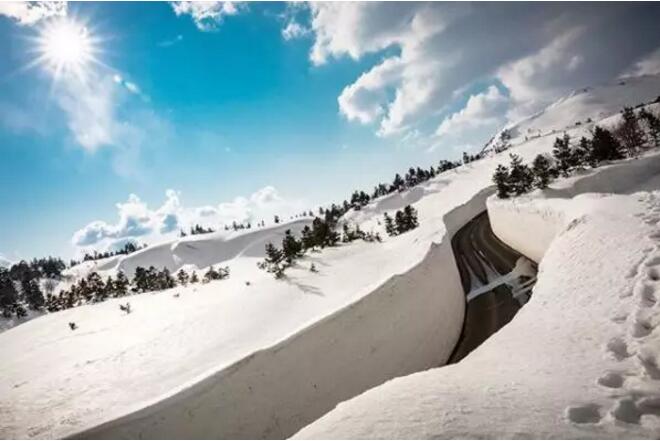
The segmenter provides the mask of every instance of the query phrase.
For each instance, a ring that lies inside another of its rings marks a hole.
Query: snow
[[[561,225],[558,229],[552,219],[549,224],[556,232],[541,260],[537,281],[530,301],[513,320],[458,364],[394,379],[345,403],[296,434],[295,438],[354,439],[509,438],[657,438],[660,434],[659,344],[660,254],[660,191],[623,194],[585,193],[569,199],[549,199],[540,194],[515,207],[519,225],[525,224],[527,214],[554,211]],[[523,229],[518,238],[532,241],[536,237]]]
[[[632,310],[654,299],[655,265],[627,279],[620,273],[633,270],[650,252],[651,220],[628,216],[656,199],[639,201],[632,196],[561,195],[556,209],[561,219],[587,216],[574,226],[556,237],[544,254],[533,298],[510,324],[457,365],[431,370],[445,363],[457,341],[463,321],[465,299],[449,241],[455,231],[486,208],[486,199],[492,194],[491,175],[498,163],[509,162],[508,151],[452,170],[406,192],[385,196],[345,216],[344,221],[359,224],[363,231],[380,231],[384,243],[357,242],[305,256],[282,282],[256,267],[267,241],[279,242],[285,229],[299,230],[308,220],[229,234],[223,232],[160,243],[132,254],[79,265],[68,273],[71,280],[95,270],[106,276],[122,269],[130,276],[137,265],[204,270],[209,264],[231,267],[230,279],[130,297],[44,315],[0,334],[0,436],[4,438],[286,438],[352,397],[298,435],[313,437],[398,437],[526,435],[551,436],[551,424],[559,424],[571,435],[583,437],[601,433],[629,436],[649,435],[648,414],[628,431],[606,428],[609,416],[588,427],[567,422],[564,412],[575,420],[593,420],[615,405],[618,414],[631,419],[635,409],[652,409],[655,397],[628,392],[628,385],[648,390],[658,348],[648,342],[654,331],[641,343],[622,330],[622,326],[638,335],[646,333],[649,309]],[[593,115],[611,115],[620,109],[621,95],[648,101],[657,96],[659,77],[646,77],[619,85],[595,89],[547,110],[537,124],[548,134],[563,121],[579,119],[588,102]],[[419,228],[394,238],[386,237],[381,216],[412,203],[419,213]],[[523,135],[513,139],[514,151],[527,160],[552,148],[553,135],[525,141]],[[598,393],[597,378],[610,375],[601,382],[616,384],[622,376],[625,387],[617,405]],[[619,368],[613,359],[640,350]],[[585,134],[588,126],[569,127],[571,136]],[[132,314],[120,312],[119,303],[131,302]],[[658,178],[635,183],[639,188],[653,186]],[[627,317],[615,323],[608,318],[619,311]],[[592,273],[581,267],[586,260],[597,267]],[[636,282],[634,295],[620,299],[616,294],[629,292]],[[581,180],[576,179],[564,188],[578,188]],[[69,321],[80,326],[74,332],[68,328]],[[553,372],[570,372],[568,380]],[[567,394],[547,392],[561,387]],[[320,272],[308,271],[312,261]],[[610,240],[605,234],[622,230]]]

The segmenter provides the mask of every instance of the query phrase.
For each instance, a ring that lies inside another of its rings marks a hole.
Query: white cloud
[[[439,136],[458,136],[462,135],[467,131],[486,126],[493,129],[505,122],[505,115],[509,101],[508,97],[502,94],[496,86],[490,86],[485,92],[475,95],[471,95],[468,100],[465,107],[459,111],[445,118],[437,129],[436,134]]]
[[[216,29],[222,22],[224,17],[238,14],[243,9],[245,9],[245,4],[240,2],[226,1],[197,1],[193,2],[187,1],[176,1],[170,3],[174,11],[177,16],[186,15],[190,15],[198,29],[205,31],[210,31]]]
[[[644,57],[633,66],[626,74],[636,76],[643,75],[649,75],[656,74],[660,73],[660,49],[658,49]]]
[[[136,195],[131,194],[126,202],[116,204],[118,220],[115,224],[100,220],[91,222],[73,234],[72,243],[80,253],[93,249],[102,250],[115,249],[130,240],[150,243],[166,238],[176,237],[180,229],[187,230],[193,225],[197,224],[218,229],[235,221],[239,223],[266,221],[270,222],[274,214],[286,217],[301,212],[307,208],[303,200],[283,198],[273,186],[267,186],[246,197],[239,196],[229,202],[224,202],[215,206],[185,207],[181,204],[179,192],[170,189],[165,192],[165,200],[159,208],[152,209]]]
[[[409,131],[442,123],[433,120],[450,108],[462,91],[480,82],[501,82],[508,88],[512,99],[524,113],[547,104],[573,89],[611,79],[645,55],[658,48],[660,8],[650,4],[610,4],[606,5],[554,3],[477,3],[349,2],[343,3],[312,3],[310,25],[314,40],[310,53],[310,61],[317,66],[342,57],[362,60],[366,54],[382,54],[381,58],[341,92],[338,98],[339,110],[348,120],[375,126],[375,131],[382,136],[403,135]],[[647,70],[654,70],[655,60],[643,63]]]
[[[303,26],[294,20],[292,20],[287,23],[286,27],[282,29],[282,36],[286,41],[290,40],[300,38],[305,36],[311,33],[310,29]]]
[[[67,1],[55,1],[51,2],[45,1],[29,1],[27,2],[0,2],[0,15],[6,16],[15,20],[19,25],[30,26],[34,25],[43,20],[48,18],[67,15]]]

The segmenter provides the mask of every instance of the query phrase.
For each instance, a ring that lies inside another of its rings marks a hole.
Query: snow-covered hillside
[[[660,191],[629,194],[586,193],[569,199],[550,197],[540,193],[514,201],[488,200],[494,228],[501,216],[518,221],[501,223],[500,232],[524,245],[549,235],[553,240],[543,243],[538,279],[531,299],[514,320],[458,364],[393,380],[339,406],[334,410],[297,434],[296,438],[348,439],[353,438],[425,439],[446,438],[657,438],[660,434],[660,343],[657,326],[660,322],[660,229]],[[627,179],[610,181],[611,189],[629,193],[658,186],[660,154],[642,160],[647,179],[632,186]],[[603,180],[582,178],[596,191]]]
[[[286,228],[300,229],[306,220],[238,234],[189,237],[72,269],[74,278],[95,269],[105,275],[121,269],[130,274],[139,266],[165,266],[174,271],[183,266],[199,268],[220,264],[231,267],[230,279],[119,299],[48,314],[0,334],[0,437],[47,437],[278,438],[289,436],[344,401],[391,379],[444,364],[457,341],[463,321],[464,295],[450,245],[451,234],[486,207],[486,199],[492,193],[491,176],[498,163],[509,161],[506,152],[459,167],[407,191],[383,197],[343,219],[382,234],[384,243],[356,242],[305,256],[281,281],[256,268],[266,241],[278,241]],[[382,392],[367,393],[356,400],[357,415],[365,415],[363,427],[350,418],[352,404],[342,405],[301,436],[440,436],[462,433],[478,437],[481,432],[444,432],[441,416],[429,420],[429,432],[407,431],[416,417],[425,428],[426,409],[462,421],[461,417],[444,411],[454,403],[438,408],[444,396],[472,388],[483,396],[484,384],[472,381],[477,377],[487,379],[482,366],[490,366],[514,393],[551,390],[537,382],[562,380],[535,364],[545,359],[535,352],[533,361],[511,352],[482,356],[480,348],[465,360],[482,368],[461,373],[464,363],[412,376],[410,394],[412,407],[404,410],[392,400],[381,415],[372,414],[359,403],[367,403],[375,413],[380,406],[371,401]],[[610,95],[640,98],[633,103],[652,101],[660,92],[660,77],[648,77],[590,90],[549,108],[536,124],[544,133],[565,128],[558,124],[566,120],[570,135],[586,134],[587,125],[573,126],[575,121],[608,116],[620,109],[620,102],[610,103]],[[628,229],[611,246],[649,236],[640,220],[625,214],[640,209],[639,201],[612,196],[585,215],[594,217],[596,225]],[[533,301],[505,330],[516,328],[516,340],[539,348],[539,328],[528,328],[536,321],[549,329],[559,329],[550,317],[539,319],[552,299],[554,279],[544,282],[539,278]],[[392,238],[383,234],[382,215],[409,204],[419,211],[419,228]],[[513,150],[527,160],[552,149],[553,135],[525,140],[525,133],[513,138]],[[583,306],[598,303],[589,313],[593,320],[613,305],[574,295],[588,278],[573,276],[560,287],[566,298]],[[573,228],[570,235],[585,234],[581,240],[599,240],[598,252],[611,251],[599,228]],[[637,244],[623,251],[609,270],[613,279],[624,263],[640,256]],[[512,414],[524,412],[532,402],[506,402],[511,414],[508,427],[517,427]],[[403,421],[400,432],[377,431],[389,421]],[[381,389],[402,398],[394,380]],[[129,299],[133,312],[127,316],[117,306]],[[504,338],[502,330],[483,347],[491,347]],[[529,370],[524,382],[506,375]],[[442,375],[455,375],[456,385],[440,380]],[[597,333],[613,330],[597,322]],[[579,378],[568,386],[579,391]],[[72,332],[67,323],[74,322],[80,327]],[[455,412],[470,411],[464,406],[455,406]],[[567,253],[567,244],[554,253]],[[565,341],[565,332],[552,341]],[[583,103],[591,103],[588,117]],[[312,262],[320,272],[308,271]],[[440,381],[436,389],[427,380]]]
[[[645,76],[621,78],[604,85],[583,88],[572,92],[536,114],[510,125],[505,128],[511,135],[513,145],[540,136],[554,135],[567,129],[583,127],[591,128],[596,123],[618,114],[623,107],[650,103],[660,98],[660,75],[646,75]],[[487,150],[498,140],[497,136],[486,146]]]

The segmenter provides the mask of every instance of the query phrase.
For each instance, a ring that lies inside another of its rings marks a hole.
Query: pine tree
[[[302,246],[301,242],[296,239],[292,234],[291,230],[286,230],[284,237],[282,241],[282,251],[285,259],[288,264],[291,264],[294,260],[302,255]]]
[[[401,191],[406,188],[405,187],[405,183],[401,176],[397,173],[392,184],[390,192],[391,191]]]
[[[217,280],[219,277],[218,273],[215,270],[213,266],[210,266],[206,273],[204,275],[203,280],[204,284],[214,280]]]
[[[190,277],[190,284],[194,284],[199,283],[199,279],[196,272],[197,271],[193,271]]]
[[[280,222],[280,217],[276,215],[274,217],[274,222],[275,224],[279,224]]]
[[[10,277],[9,271],[0,267],[0,311],[5,318],[10,318],[14,310],[14,306],[18,300],[18,294],[14,282]]]
[[[83,294],[86,301],[100,301],[104,299],[105,293],[105,285],[100,275],[96,272],[90,272],[87,277],[87,288]]]
[[[647,110],[643,108],[640,113],[640,117],[644,120],[648,129],[650,139],[651,139],[655,147],[660,147],[660,118]]]
[[[628,152],[629,156],[635,156],[641,147],[642,148],[645,144],[645,138],[644,133],[639,124],[637,117],[634,112],[633,108],[626,106],[622,112],[622,118],[623,120],[621,124],[617,129],[617,134],[621,141],[624,147]]]
[[[266,254],[265,261],[268,265],[276,265],[280,263],[283,259],[283,255],[282,251],[278,249],[269,241],[265,246],[265,250]]]
[[[546,189],[551,179],[550,172],[550,162],[548,158],[544,155],[538,154],[534,160],[532,166],[532,170],[534,177],[534,184],[537,188],[542,189]]]
[[[185,286],[187,285],[190,279],[188,273],[182,268],[178,271],[177,275],[177,279],[180,285]]]
[[[573,157],[572,162],[575,166],[579,167],[583,167],[592,164],[591,157],[591,145],[588,139],[584,136],[579,139],[578,145],[573,151]]]
[[[406,231],[406,220],[403,211],[399,210],[397,210],[395,214],[394,220],[396,228],[396,234],[400,234]]]
[[[176,280],[172,276],[168,268],[164,267],[163,270],[159,271],[157,277],[157,281],[156,286],[158,290],[163,290],[172,288],[176,286]]]
[[[21,289],[25,300],[29,307],[34,310],[39,310],[43,307],[45,303],[45,299],[42,292],[36,279],[24,279],[21,283]]]
[[[307,250],[308,249],[313,249],[316,244],[314,238],[313,232],[311,228],[307,225],[306,224],[302,230],[302,243],[303,249]]]
[[[511,159],[509,176],[508,177],[508,184],[514,195],[521,195],[527,192],[531,189],[533,182],[533,175],[528,166],[522,163],[522,159],[518,155],[513,154],[509,155]]]
[[[391,216],[386,212],[384,215],[385,228],[386,232],[389,236],[394,236],[397,234],[397,230],[393,220]]]
[[[141,293],[149,291],[150,289],[147,271],[145,268],[138,266],[135,270],[133,281],[133,291],[136,292]]]
[[[123,271],[119,270],[116,275],[114,282],[114,297],[121,297],[126,295],[130,284],[126,276]]]
[[[555,159],[557,168],[561,174],[565,177],[567,177],[572,164],[572,153],[570,147],[570,137],[566,134],[564,134],[563,138],[556,138],[553,149],[553,155]]]
[[[492,179],[495,184],[497,188],[497,196],[502,199],[508,198],[510,190],[509,183],[509,173],[507,167],[499,164],[496,169],[493,175]]]
[[[417,228],[419,224],[417,216],[417,212],[411,205],[407,205],[404,209],[403,214],[404,212],[404,218],[405,222],[406,230],[407,231]]]
[[[606,129],[596,126],[592,135],[591,150],[592,161],[596,164],[603,161],[615,160],[623,158],[622,148],[618,140],[613,136],[611,132]]]

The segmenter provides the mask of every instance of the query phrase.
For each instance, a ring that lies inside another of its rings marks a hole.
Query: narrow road
[[[461,228],[452,239],[452,247],[466,296],[472,291],[491,282],[498,277],[512,271],[521,255],[499,240],[492,231],[487,212],[484,211]],[[457,345],[448,362],[450,364],[458,362],[498,330],[510,321],[521,307],[520,302],[512,296],[511,289],[507,284],[501,284],[467,302],[463,329]]]

